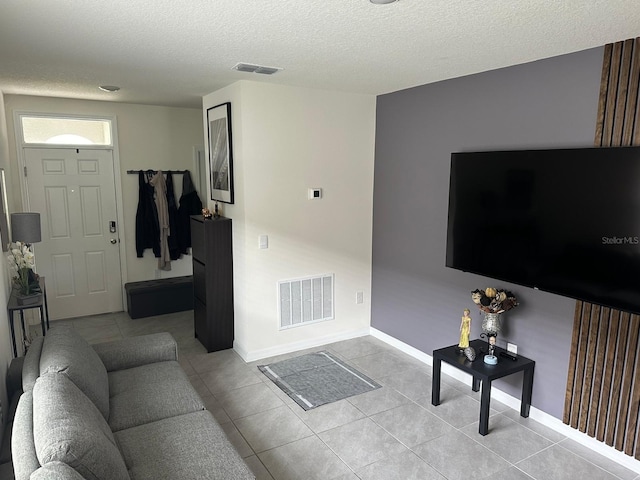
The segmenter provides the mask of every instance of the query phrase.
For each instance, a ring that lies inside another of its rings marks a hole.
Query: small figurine
[[[202,214],[205,219],[209,219],[213,216],[208,208],[203,208],[202,210]]]
[[[220,217],[218,203],[216,202],[214,206],[214,218],[218,219]]]
[[[476,357],[476,353],[474,348],[472,347],[468,347],[464,349],[463,352],[467,359],[472,362],[475,361]]]
[[[460,350],[464,350],[465,348],[469,347],[469,339],[471,322],[470,311],[469,309],[464,309],[463,314],[461,321],[460,328],[460,338],[458,346]]]

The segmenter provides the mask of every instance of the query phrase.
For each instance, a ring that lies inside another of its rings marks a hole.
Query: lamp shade
[[[40,213],[28,212],[21,213],[14,213],[10,214],[12,239],[13,242],[21,242],[30,244],[40,242],[41,240],[41,234]]]

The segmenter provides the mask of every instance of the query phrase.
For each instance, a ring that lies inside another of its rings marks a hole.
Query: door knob
[[[117,243],[117,239],[113,238],[111,240],[110,238],[110,242],[111,244],[115,244]]]

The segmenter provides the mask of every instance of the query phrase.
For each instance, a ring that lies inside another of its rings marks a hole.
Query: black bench
[[[192,276],[179,277],[133,282],[125,284],[128,312],[132,319],[189,310],[193,310],[193,280]]]

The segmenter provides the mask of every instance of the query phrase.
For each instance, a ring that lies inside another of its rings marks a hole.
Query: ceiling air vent
[[[271,75],[283,69],[282,68],[274,67],[270,67],[258,65],[243,63],[237,63],[232,69],[243,72],[263,74],[267,75]]]

